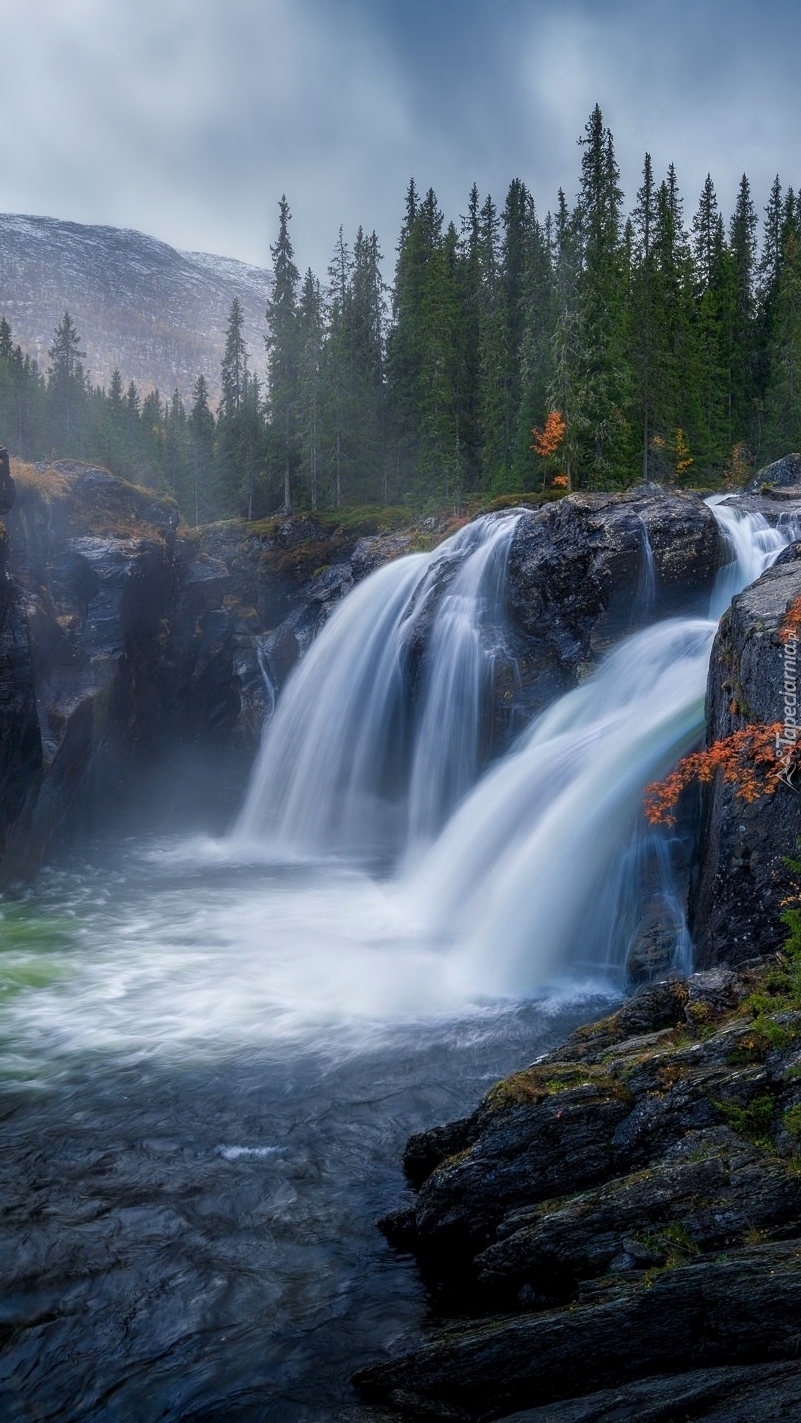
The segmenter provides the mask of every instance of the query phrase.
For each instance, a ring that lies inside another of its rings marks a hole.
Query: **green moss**
[[[768,1094],[760,1094],[745,1106],[721,1100],[713,1100],[713,1105],[721,1112],[730,1128],[742,1137],[763,1148],[773,1149],[773,1144],[769,1134],[774,1124],[776,1105],[773,1097]]]
[[[611,1076],[603,1066],[581,1063],[558,1064],[529,1068],[501,1080],[485,1097],[482,1104],[486,1110],[496,1111],[518,1106],[539,1103],[550,1097],[578,1088],[594,1087],[601,1093],[632,1104],[634,1099],[623,1082]]]

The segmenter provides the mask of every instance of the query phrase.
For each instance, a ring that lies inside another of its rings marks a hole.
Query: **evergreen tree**
[[[49,350],[48,388],[54,413],[53,434],[66,452],[73,453],[78,449],[78,425],[86,394],[86,382],[83,362],[86,353],[80,350],[81,340],[69,313],[65,311],[64,317],[55,330],[52,344]]]
[[[328,290],[327,334],[322,371],[325,463],[329,473],[329,488],[330,502],[337,509],[343,501],[346,477],[352,463],[350,440],[353,430],[352,406],[353,390],[350,333],[350,302],[352,271],[352,257],[340,226],[336,247],[327,271],[329,281]]]
[[[243,415],[243,405],[247,368],[247,352],[243,334],[244,319],[240,301],[234,297],[230,310],[226,333],[226,342],[220,370],[221,396],[217,427],[220,483],[227,499],[236,507],[239,500],[242,477],[241,463],[245,437],[245,421]]]
[[[726,271],[725,233],[712,180],[708,174],[693,221],[694,292],[697,312],[695,327],[701,421],[700,438],[701,448],[707,462],[721,466],[728,452],[730,428],[728,415],[729,401],[724,302]]]
[[[301,470],[307,483],[311,510],[317,510],[320,491],[320,468],[322,427],[322,368],[325,327],[323,300],[319,281],[309,267],[304,277],[298,309],[298,428],[301,456]]]
[[[299,274],[294,262],[294,253],[289,234],[290,211],[286,197],[282,196],[279,205],[279,231],[277,241],[271,248],[273,263],[273,287],[266,311],[268,328],[265,344],[270,358],[267,385],[267,399],[274,440],[283,486],[283,509],[286,514],[292,510],[292,481],[297,462],[297,292]]]
[[[239,298],[234,297],[231,306],[226,331],[226,342],[221,365],[221,413],[224,419],[234,419],[241,408],[247,360],[247,353],[244,338],[244,316]]]
[[[211,506],[211,482],[213,462],[215,423],[209,404],[208,386],[204,377],[201,373],[195,381],[192,393],[192,405],[188,419],[191,463],[191,494],[195,527],[199,524],[202,515],[207,518]]]
[[[625,251],[622,239],[622,195],[611,133],[604,125],[600,108],[596,105],[589,119],[582,140],[581,188],[578,209],[578,227],[581,245],[581,263],[578,280],[578,321],[577,362],[572,420],[579,461],[579,473],[586,484],[602,486],[625,479],[631,452],[631,434],[625,420],[630,388],[630,371],[625,360]]]
[[[395,481],[399,494],[406,488],[417,468],[422,387],[421,362],[422,338],[422,310],[427,258],[425,227],[420,214],[420,202],[413,179],[407,189],[405,215],[399,241],[392,304],[393,324],[387,340],[386,367]]]
[[[733,444],[738,434],[746,430],[753,415],[753,403],[756,397],[756,350],[757,216],[752,202],[748,178],[743,174],[739,187],[736,205],[730,227],[730,274],[726,301],[729,380],[729,437]]]
[[[645,153],[643,180],[637,195],[633,216],[633,249],[630,299],[632,319],[632,352],[641,409],[642,447],[642,477],[645,482],[649,477],[649,452],[654,415],[653,408],[654,390],[658,383],[661,284],[656,258],[657,252],[656,240],[659,218],[659,205],[650,153]]]
[[[768,350],[768,384],[766,398],[766,418],[765,441],[768,458],[774,458],[801,446],[801,234],[794,225],[786,223],[780,272],[775,299],[771,338]]]

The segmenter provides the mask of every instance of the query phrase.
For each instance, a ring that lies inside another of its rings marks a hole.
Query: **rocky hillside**
[[[187,400],[196,376],[202,372],[216,398],[228,315],[234,296],[242,302],[252,370],[264,374],[265,308],[271,280],[269,272],[231,259],[200,253],[184,253],[139,232],[65,222],[51,218],[0,214],[0,312],[10,323],[14,339],[45,368],[54,328],[68,309],[80,334],[92,383],[108,386],[113,369],[118,367],[126,383],[133,379],[143,394],[156,387],[168,396],[176,387]]]

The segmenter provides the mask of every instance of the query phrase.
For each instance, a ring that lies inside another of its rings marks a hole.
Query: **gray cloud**
[[[512,175],[526,179],[542,209],[552,204],[560,182],[572,198],[580,165],[576,140],[596,99],[614,132],[628,196],[636,189],[644,148],[651,150],[658,172],[674,159],[690,213],[707,170],[713,173],[725,212],[731,207],[739,174],[748,171],[760,204],[776,171],[797,185],[795,142],[801,105],[792,74],[800,22],[786,4],[653,4],[646,0],[558,5],[557,0],[439,0],[245,0],[26,0],[0,0],[6,121],[0,129],[5,209],[141,228],[176,244],[268,262],[279,193],[290,196],[298,263],[323,271],[340,222],[351,235],[359,222],[379,230],[390,268],[407,180],[413,173],[423,189],[432,183],[448,216],[458,218],[473,178],[500,201]]]

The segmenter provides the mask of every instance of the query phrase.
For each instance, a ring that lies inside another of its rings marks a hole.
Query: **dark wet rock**
[[[42,741],[37,713],[32,652],[24,599],[19,589],[4,575],[6,542],[3,527],[0,523],[0,858],[3,854],[8,835],[24,810],[31,790],[37,783],[42,764]]]
[[[753,1230],[781,1230],[786,1222],[801,1217],[801,1181],[787,1172],[785,1165],[766,1163],[763,1154],[726,1129],[692,1133],[671,1153],[648,1169],[553,1206],[529,1212],[525,1225],[518,1218],[499,1227],[499,1240],[476,1258],[480,1282],[505,1293],[510,1300],[524,1284],[537,1291],[571,1292],[571,1285],[607,1272],[663,1266],[669,1258],[686,1260],[694,1254],[723,1248]]]
[[[801,1042],[801,1007],[792,968],[779,960],[771,969],[756,961],[736,969],[718,968],[645,988],[609,1017],[574,1031],[563,1045],[494,1086],[471,1117],[415,1138],[409,1149],[418,1177],[447,1149],[421,1186],[415,1205],[381,1225],[392,1242],[417,1255],[442,1317],[456,1319],[452,1327],[402,1359],[363,1370],[356,1378],[365,1396],[416,1418],[455,1408],[477,1423],[610,1388],[626,1391],[632,1379],[674,1371],[797,1359],[797,1331],[788,1322],[801,1303],[801,1175],[798,1170]],[[702,1418],[712,1395],[700,1377],[687,1385]],[[772,1398],[772,1375],[753,1375],[755,1406]],[[575,1402],[576,1418],[593,1418],[590,1401]],[[643,1394],[633,1391],[629,1418]]]
[[[709,1423],[774,1423],[783,1419],[797,1423],[801,1416],[801,1366],[796,1363],[785,1363],[698,1369],[688,1373],[660,1375],[578,1398],[569,1399],[505,1416],[503,1423],[676,1423],[677,1419],[702,1419]]]
[[[16,496],[16,488],[11,474],[9,457],[7,449],[0,447],[0,514],[7,514],[13,506]]]
[[[659,1272],[651,1281],[618,1287],[606,1302],[538,1315],[526,1315],[453,1329],[402,1359],[362,1371],[355,1379],[367,1397],[402,1405],[402,1393],[461,1408],[468,1419],[501,1418],[513,1409],[546,1404],[574,1390],[577,1377],[587,1392],[674,1367],[679,1359],[685,1368],[793,1358],[797,1352],[798,1312],[801,1307],[801,1257],[798,1240],[766,1247],[746,1247],[730,1259],[710,1260]]]
[[[530,1201],[560,1195],[569,1189],[590,1186],[608,1174],[615,1132],[632,1109],[626,1087],[603,1075],[553,1094],[539,1071],[533,1070],[495,1088],[482,1105],[482,1129],[473,1147],[445,1160],[422,1186],[415,1212],[417,1234],[421,1249],[430,1255],[453,1257],[454,1251],[466,1252],[470,1261],[508,1212]]]
[[[785,863],[801,833],[801,796],[782,783],[773,795],[748,804],[718,779],[703,789],[698,861],[690,898],[690,925],[700,966],[721,962],[732,964],[777,950],[787,933],[781,923],[782,902],[791,890],[792,876]],[[778,632],[790,604],[801,595],[801,567],[794,561],[777,564],[736,598],[722,620],[711,656],[707,696],[707,738],[710,743],[754,722],[770,725],[784,722],[785,647]]]
[[[521,690],[517,695],[532,712],[575,684],[584,669],[617,638],[660,615],[706,610],[718,567],[726,555],[715,517],[697,495],[666,493],[656,485],[621,494],[575,494],[522,517],[509,555],[509,612],[522,641],[519,648]],[[654,587],[649,597],[646,558],[649,543],[653,555]]]
[[[419,1187],[442,1161],[468,1148],[473,1144],[479,1129],[475,1117],[454,1121],[411,1136],[406,1145],[403,1157],[404,1170],[412,1186]]]
[[[746,490],[746,494],[755,494],[772,489],[797,489],[801,482],[801,453],[791,453],[761,469]]]
[[[656,485],[618,494],[574,494],[538,509],[507,509],[493,517],[517,520],[508,556],[506,616],[493,634],[494,658],[493,721],[486,731],[488,757],[507,745],[510,735],[561,694],[575,686],[613,642],[656,617],[678,612],[706,611],[717,570],[727,553],[713,514],[697,495],[667,494]],[[430,570],[409,621],[406,644],[409,674],[414,687],[420,682],[430,629],[438,607],[458,571],[467,549],[448,551]]]

